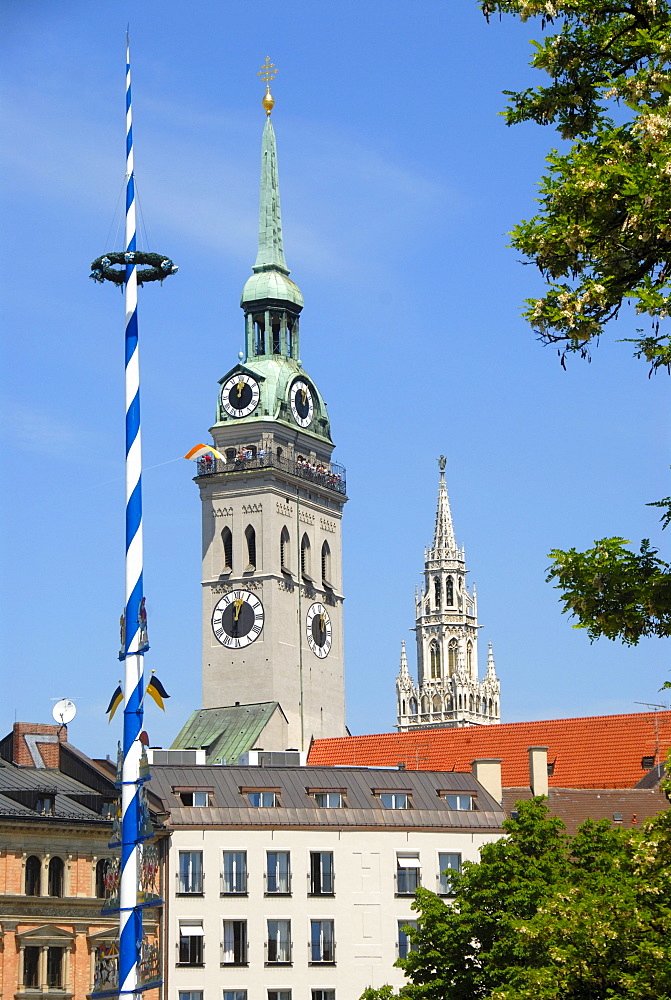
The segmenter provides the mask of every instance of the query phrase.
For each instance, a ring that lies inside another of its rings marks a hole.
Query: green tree
[[[525,316],[544,343],[556,345],[563,365],[569,352],[589,357],[590,347],[628,301],[638,314],[648,316],[649,333],[632,339],[636,355],[650,362],[651,372],[671,366],[671,346],[667,322],[671,305],[671,5],[664,0],[481,0],[480,5],[488,19],[495,14],[539,19],[546,36],[536,47],[531,65],[549,74],[550,84],[518,92],[506,91],[509,102],[504,114],[509,125],[527,121],[554,126],[563,141],[562,149],[549,151],[547,173],[540,182],[538,214],[514,227],[511,245],[538,266],[548,284],[544,297],[528,299]],[[637,553],[620,537],[598,539],[588,552],[553,550],[548,580],[556,579],[565,608],[593,640],[601,636],[635,645],[643,636],[671,636],[671,568],[644,539]],[[665,523],[671,515],[670,498],[657,504],[666,509]]]
[[[415,950],[397,963],[410,979],[397,996],[419,1000],[670,1000],[671,994],[671,953],[668,942],[671,929],[671,817],[667,812],[634,832],[611,828],[607,821],[585,823],[573,838],[566,837],[561,821],[549,815],[542,798],[518,804],[519,816],[505,822],[506,837],[482,848],[480,864],[466,864],[463,875],[456,880],[454,901],[449,906],[428,890],[419,889],[413,906],[419,914],[417,931],[409,931]],[[390,1000],[395,994],[388,988],[366,991],[365,1000]]]

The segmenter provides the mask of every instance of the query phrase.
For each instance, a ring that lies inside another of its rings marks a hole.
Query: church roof
[[[502,783],[504,787],[528,786],[528,747],[548,746],[548,764],[552,769],[549,787],[578,788],[625,788],[634,786],[645,777],[656,760],[665,759],[671,745],[671,710],[629,714],[440,729],[424,729],[398,733],[377,734],[316,740],[309,751],[308,764],[323,766],[395,766],[403,762],[407,769],[459,771],[467,770],[474,759],[502,758]]]
[[[201,709],[193,712],[172,744],[172,749],[205,749],[207,764],[236,763],[240,755],[253,748],[261,733],[270,720],[274,712],[281,709],[277,701]]]

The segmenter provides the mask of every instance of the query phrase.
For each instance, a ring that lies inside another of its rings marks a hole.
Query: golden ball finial
[[[266,115],[270,115],[274,106],[275,102],[270,90],[270,84],[277,72],[277,68],[270,61],[269,57],[266,57],[265,63],[262,66],[258,74],[266,84],[266,92],[262,100],[262,105],[266,111]]]

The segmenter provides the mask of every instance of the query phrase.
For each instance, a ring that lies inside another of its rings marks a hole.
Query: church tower
[[[215,423],[210,430],[218,456],[201,458],[196,479],[202,502],[203,556],[203,708],[278,702],[288,723],[281,746],[266,731],[260,741],[266,750],[307,749],[312,738],[345,736],[341,544],[341,518],[346,496],[345,469],[330,460],[334,448],[326,406],[313,380],[301,365],[299,326],[304,297],[290,278],[283,249],[276,144],[271,115],[274,102],[268,85],[263,103],[267,115],[262,141],[259,238],[256,260],[242,293],[245,345],[238,362],[220,378]]]
[[[477,602],[475,585],[470,593],[466,581],[465,552],[456,544],[445,477],[446,459],[441,455],[437,510],[433,544],[425,553],[424,583],[421,592],[415,594],[418,683],[414,683],[409,671],[405,646],[402,641],[401,662],[396,684],[398,729],[404,731],[412,729],[500,723],[500,685],[496,674],[491,643],[489,647],[486,674],[483,682],[479,682],[477,645],[478,637]]]

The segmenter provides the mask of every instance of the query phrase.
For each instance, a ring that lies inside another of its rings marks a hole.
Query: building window
[[[203,870],[202,851],[196,851],[190,852],[184,851],[179,851],[179,870],[177,874],[178,884],[178,894],[203,894]]]
[[[305,579],[311,580],[310,573],[310,542],[307,534],[304,534],[301,540],[300,562],[301,574]]]
[[[272,352],[277,355],[281,353],[281,318],[279,314],[273,313],[271,315],[272,345]]]
[[[35,855],[28,857],[25,867],[25,895],[39,896],[41,889],[41,874],[42,866],[39,858]]]
[[[457,664],[458,644],[457,640],[454,638],[449,641],[448,648],[448,664],[449,674],[452,675],[457,669]]]
[[[255,530],[250,524],[245,530],[245,536],[247,548],[248,564],[246,568],[246,572],[250,572],[256,569],[257,560],[256,551],[256,537]]]
[[[267,852],[266,861],[266,894],[290,895],[291,889],[290,853],[286,851],[279,851],[277,852]]]
[[[223,867],[221,877],[221,894],[247,894],[247,857],[246,852],[223,851]]]
[[[398,950],[399,958],[403,959],[406,958],[410,951],[415,950],[413,942],[408,933],[408,929],[417,930],[417,921],[413,920],[398,920]]]
[[[473,662],[473,643],[469,640],[467,644],[467,668],[470,674],[472,672]]]
[[[383,806],[387,809],[406,809],[410,808],[409,795],[404,792],[382,792],[378,795]]]
[[[42,794],[36,799],[35,810],[38,814],[49,816],[53,816],[55,811],[55,795]]]
[[[47,986],[51,989],[62,989],[64,985],[63,980],[63,957],[64,949],[61,947],[47,947]]]
[[[207,807],[209,804],[209,793],[206,791],[195,791],[187,791],[179,792],[178,796],[183,806],[194,807]]]
[[[432,679],[439,679],[441,676],[441,657],[440,648],[437,642],[432,641],[430,647],[430,674]]]
[[[445,801],[449,809],[460,811],[465,811],[475,809],[474,797],[470,794],[458,793],[446,793],[444,796]]]
[[[454,593],[453,578],[450,576],[448,576],[446,584],[446,600],[447,606],[453,606],[454,602]]]
[[[282,529],[280,537],[280,566],[282,570],[289,570],[290,536],[288,530],[285,525]]]
[[[292,1000],[292,993],[291,989],[284,989],[280,990],[267,990],[267,1000]]]
[[[184,922],[180,922],[179,929],[179,957],[178,961],[180,965],[195,966],[202,966],[204,961],[203,957],[204,947],[204,938],[202,921],[190,923]]]
[[[203,1000],[203,991],[183,991],[179,990],[178,993],[178,1000]]]
[[[324,541],[321,551],[321,567],[322,585],[331,588],[332,586],[330,582],[331,578],[331,557],[330,548],[327,541]]]
[[[312,989],[311,994],[311,1000],[335,1000],[335,989]]]
[[[247,920],[223,920],[222,965],[247,965]]]
[[[224,554],[224,572],[232,572],[233,562],[233,544],[232,533],[229,527],[225,526],[222,530],[221,534]]]
[[[279,804],[277,792],[273,791],[249,791],[247,795],[250,806],[257,808],[267,808],[276,806]]]
[[[438,894],[442,896],[450,896],[454,894],[451,872],[461,872],[461,854],[457,853],[439,853],[438,858],[439,865],[438,888]]]
[[[265,354],[265,318],[264,314],[256,314],[253,319],[255,336],[254,354],[258,356]]]
[[[331,963],[335,963],[335,953],[334,920],[311,920],[310,955],[310,962],[314,964]]]
[[[50,861],[48,867],[48,895],[55,897],[62,897],[64,889],[64,863],[60,857],[53,857]]]
[[[441,595],[442,591],[440,578],[436,577],[434,580],[434,601],[436,610],[441,610]]]
[[[268,964],[291,964],[291,921],[286,919],[268,919],[267,925],[266,960]]]
[[[108,865],[110,859],[101,859],[96,863],[95,874],[95,894],[97,898],[105,899],[106,893],[105,878]]]
[[[247,990],[223,990],[223,1000],[247,1000]]]
[[[310,852],[310,895],[334,895],[334,889],[333,852]]]
[[[333,792],[315,792],[314,795],[315,801],[318,806],[325,808],[341,808],[343,805],[343,796],[341,792],[337,791]]]
[[[396,895],[414,895],[421,882],[421,872],[419,854],[397,854],[396,885]]]
[[[23,983],[25,988],[30,989],[40,989],[39,964],[41,951],[41,947],[32,946],[28,946],[23,949]]]

